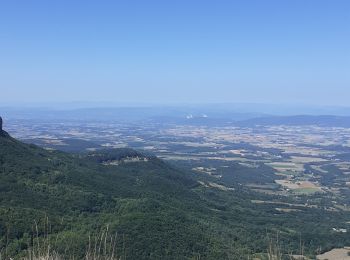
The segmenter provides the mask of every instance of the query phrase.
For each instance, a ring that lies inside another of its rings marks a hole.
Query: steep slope
[[[185,259],[195,256],[198,252],[209,258],[224,257],[226,250],[219,250],[219,239],[211,234],[210,229],[201,216],[210,214],[204,202],[191,190],[197,183],[155,157],[149,157],[145,160],[134,161],[122,159],[143,156],[132,150],[103,151],[85,156],[75,156],[61,152],[45,150],[33,145],[24,144],[3,133],[0,137],[0,228],[3,246],[8,243],[7,250],[13,253],[26,249],[34,221],[43,221],[47,215],[53,228],[52,233],[60,237],[57,247],[62,251],[72,251],[79,256],[84,253],[84,247],[89,233],[95,232],[106,226],[124,236],[128,259],[155,259],[170,258]],[[108,165],[104,163],[116,159],[121,163]]]

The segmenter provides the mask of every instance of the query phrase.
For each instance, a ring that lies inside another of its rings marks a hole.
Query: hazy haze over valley
[[[346,0],[279,1],[275,0],[223,1],[195,0],[163,1],[158,0],[140,1],[52,1],[35,0],[31,1],[1,1],[0,9],[0,260],[61,260],[65,259],[104,260],[204,260],[349,260],[350,255],[350,2]]]

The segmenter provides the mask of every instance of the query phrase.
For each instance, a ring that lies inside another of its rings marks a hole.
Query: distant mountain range
[[[235,123],[241,126],[247,126],[268,125],[312,125],[330,127],[350,127],[350,116],[342,116],[322,115],[318,116],[308,115],[299,115],[295,116],[271,116],[255,118],[239,121]]]
[[[229,105],[219,104],[216,106],[212,105],[184,106],[155,106],[133,107],[103,107],[66,109],[62,108],[58,109],[44,108],[21,108],[5,107],[1,108],[2,115],[7,119],[57,121],[105,121],[138,122],[145,121],[158,123],[223,125],[269,125],[283,124],[290,125],[311,125],[349,127],[350,109],[345,108],[301,109],[293,109],[288,107],[253,105]]]

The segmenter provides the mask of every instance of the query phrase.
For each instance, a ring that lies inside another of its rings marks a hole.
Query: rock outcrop
[[[1,117],[0,118],[0,137],[9,137],[8,133],[7,132],[3,130],[3,121]]]

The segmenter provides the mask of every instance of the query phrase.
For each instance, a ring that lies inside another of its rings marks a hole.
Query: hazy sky
[[[237,102],[294,103],[336,105],[350,105],[350,1],[346,0],[255,0],[197,0],[154,1],[150,0],[103,1],[75,0],[64,1],[6,0],[0,3],[0,102],[44,102],[91,101],[160,103],[175,102]]]

